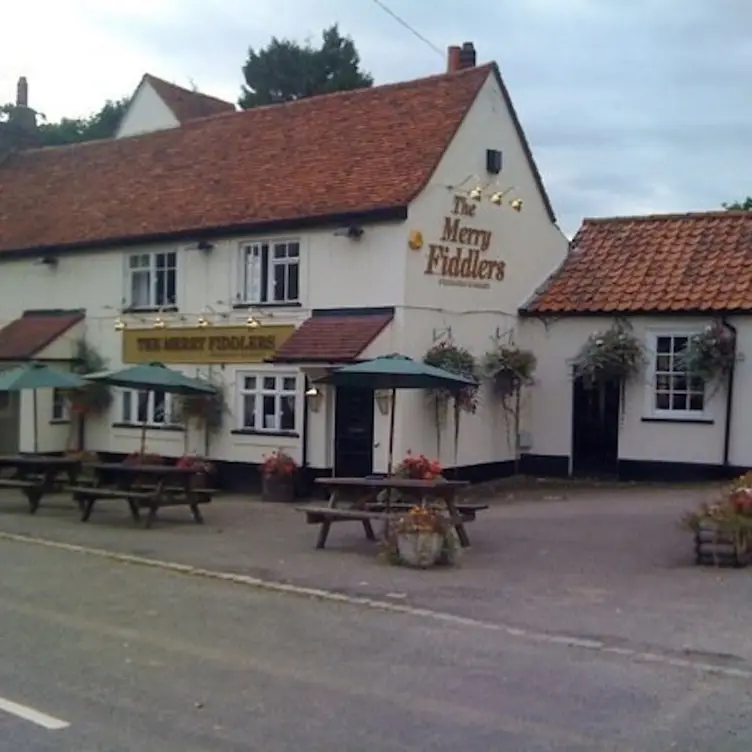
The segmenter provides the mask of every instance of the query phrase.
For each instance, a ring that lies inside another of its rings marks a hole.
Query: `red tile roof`
[[[524,313],[545,314],[667,312],[723,312],[752,310],[752,212],[715,211],[704,213],[599,219],[586,219],[572,242],[570,252],[564,262],[525,308]]]
[[[23,316],[0,329],[0,361],[17,360],[26,360],[33,357],[76,324],[84,319],[85,313],[78,311],[26,311]]]
[[[0,164],[0,251],[95,247],[133,241],[188,237],[211,231],[253,231],[281,222],[309,222],[313,219],[404,209],[426,184],[485,81],[498,70],[493,64],[403,83],[309,98],[286,104],[263,107],[190,121],[181,127],[139,136],[14,153]]]
[[[393,313],[376,312],[356,314],[317,314],[308,319],[288,338],[272,359],[281,362],[301,362],[340,363],[355,360],[362,352],[393,319]]]
[[[236,110],[235,105],[229,102],[175,85],[150,74],[145,74],[142,80],[149,83],[159,96],[170,109],[178,121],[182,124],[191,120]]]

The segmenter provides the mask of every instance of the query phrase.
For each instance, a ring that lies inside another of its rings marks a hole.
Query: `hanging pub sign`
[[[504,281],[506,262],[489,256],[493,234],[491,230],[477,228],[469,224],[476,216],[477,204],[465,196],[454,195],[450,214],[444,217],[439,242],[428,242],[424,274],[439,277],[438,282],[442,285],[468,287],[485,289],[491,287],[492,283]],[[422,240],[411,238],[410,246],[416,249],[422,247]]]
[[[170,328],[158,330],[150,329],[128,329],[123,331],[123,346],[122,361],[126,364],[157,362],[168,364],[221,364],[262,362],[271,357],[295,330],[295,325],[267,325],[254,328],[244,326],[192,327]]]

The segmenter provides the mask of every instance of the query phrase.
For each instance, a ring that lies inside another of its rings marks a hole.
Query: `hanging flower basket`
[[[195,421],[205,426],[210,431],[215,432],[222,428],[224,417],[228,410],[222,387],[216,386],[212,394],[199,394],[179,396],[177,402],[177,414],[181,423],[186,424]]]
[[[262,465],[262,500],[267,502],[286,503],[292,503],[295,499],[295,483],[297,464],[291,456],[282,450],[277,450],[270,455],[266,456]]]
[[[690,338],[686,349],[681,358],[681,365],[691,374],[701,379],[707,383],[718,382],[726,378],[733,369],[736,357],[736,343],[734,333],[719,322],[708,325],[701,333]]]
[[[474,356],[465,348],[460,347],[449,342],[439,342],[431,347],[424,357],[424,362],[429,365],[443,369],[451,373],[468,377],[475,378],[478,369]],[[445,401],[451,397],[456,397],[458,407],[465,412],[476,413],[478,386],[468,386],[463,388],[456,393],[445,390],[429,390],[430,395],[438,401]]]
[[[583,379],[586,384],[590,386],[612,380],[625,380],[639,372],[646,360],[643,345],[625,325],[617,324],[605,331],[593,333],[588,339],[572,362],[575,378]]]
[[[494,348],[486,353],[481,362],[481,371],[483,376],[491,382],[494,393],[503,398],[511,395],[518,391],[521,387],[532,383],[535,369],[537,365],[537,359],[531,351],[521,349],[513,345],[499,344]]]

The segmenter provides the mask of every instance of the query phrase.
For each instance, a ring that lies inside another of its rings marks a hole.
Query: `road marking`
[[[417,617],[459,626],[497,632],[528,641],[579,649],[605,655],[619,656],[637,663],[650,663],[748,682],[752,680],[752,669],[743,663],[740,667],[706,661],[699,661],[677,656],[674,651],[656,653],[638,649],[613,645],[604,640],[582,638],[574,635],[543,632],[496,622],[413,606],[407,603],[382,600],[318,588],[290,584],[243,575],[200,568],[185,564],[121,553],[22,534],[0,531],[0,540],[32,544],[139,566],[149,567],[184,575],[222,581],[277,593],[291,595]]]
[[[51,731],[64,729],[71,725],[67,722],[53,717],[31,708],[0,697],[0,710]]]

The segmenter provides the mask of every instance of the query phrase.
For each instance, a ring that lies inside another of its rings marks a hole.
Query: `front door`
[[[620,416],[620,404],[621,386],[619,380],[612,380],[593,386],[586,385],[582,379],[575,379],[573,390],[573,425],[572,474],[581,477],[616,477],[618,468],[618,440]]]
[[[0,392],[0,455],[17,454],[19,450],[20,416],[20,401],[18,392]]]
[[[336,477],[365,477],[373,472],[374,416],[374,390],[337,387],[335,406],[334,471]]]

